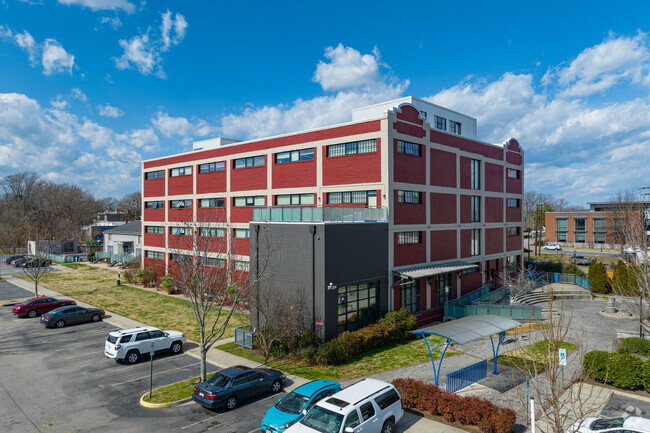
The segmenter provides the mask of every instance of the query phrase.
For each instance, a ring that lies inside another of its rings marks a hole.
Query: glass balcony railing
[[[384,207],[371,208],[351,207],[311,207],[297,206],[295,207],[254,207],[252,211],[252,222],[388,222],[388,210]]]

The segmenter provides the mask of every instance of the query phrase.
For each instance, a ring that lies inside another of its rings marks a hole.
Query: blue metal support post
[[[494,368],[493,375],[497,375],[499,374],[497,370],[497,361],[498,353],[500,345],[505,337],[505,331],[500,333],[499,334],[499,339],[495,349],[495,347],[492,336],[490,336],[493,352]]]
[[[446,342],[432,348],[437,351],[441,354],[441,359],[440,357],[438,368],[436,368],[430,344],[424,333],[420,333],[424,339],[430,354],[432,364],[434,372],[435,385],[438,386],[440,370],[441,365],[445,354],[447,349],[453,340],[447,339],[446,338]],[[444,350],[441,352],[439,348],[445,346]]]

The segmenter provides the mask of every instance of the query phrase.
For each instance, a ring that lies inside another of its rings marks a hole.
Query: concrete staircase
[[[579,286],[571,284],[554,283],[546,286],[539,287],[525,294],[519,295],[516,300],[517,303],[536,304],[547,303],[550,299],[557,300],[591,300],[592,297],[589,291]]]

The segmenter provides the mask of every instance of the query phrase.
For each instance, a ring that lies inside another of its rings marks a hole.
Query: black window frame
[[[314,148],[310,148],[306,149],[303,149],[276,153],[274,159],[276,164],[281,164],[295,162],[305,161],[309,161],[314,160],[315,150]],[[289,158],[286,160],[284,159]]]
[[[471,196],[471,222],[481,222],[481,197],[479,196]]]
[[[368,197],[376,197],[378,191],[374,190],[368,190],[366,191],[356,191],[334,192],[329,192],[326,196],[327,200],[327,204],[363,204],[368,205]],[[334,200],[333,202],[332,198],[340,197],[340,201]],[[361,201],[362,197],[365,200]]]
[[[179,200],[170,200],[169,202],[170,206],[170,210],[177,209],[191,209],[192,207],[192,199],[181,199]],[[183,203],[182,207],[178,204]]]
[[[225,207],[225,198],[200,198],[202,199],[198,199],[199,204],[199,208],[221,208]],[[209,201],[208,202],[208,206],[203,205],[205,200]]]
[[[259,155],[255,156],[235,159],[233,161],[233,169],[239,169],[248,168],[261,167],[265,166],[266,160],[266,155]]]
[[[520,227],[507,227],[507,236],[511,237],[514,236],[519,236],[520,234]]]
[[[435,128],[439,130],[446,131],[447,129],[446,125],[447,121],[447,119],[443,117],[435,115],[434,116],[434,120]]]
[[[413,314],[418,314],[421,310],[421,297],[422,293],[419,280],[415,280],[401,285],[401,305]]]
[[[397,199],[398,203],[411,204],[422,204],[422,193],[418,191],[397,190]]]
[[[164,260],[164,254],[163,252],[147,250],[145,252],[145,258],[147,258],[159,260]]]
[[[145,172],[145,180],[147,180],[164,179],[165,171],[166,170],[155,170],[157,171]]]
[[[507,198],[507,207],[510,208],[519,208],[519,199],[513,198]]]
[[[191,166],[178,167],[169,169],[169,178],[174,177],[187,176],[192,175],[192,166],[190,165]],[[177,170],[177,174],[173,174],[175,170],[176,172]]]
[[[164,227],[162,226],[145,226],[145,233],[148,234],[164,234]]]
[[[214,162],[201,164],[199,164],[198,169],[198,173],[201,174],[215,172],[225,171],[225,162],[227,161],[218,161]]]
[[[375,153],[377,150],[376,143],[376,139],[370,139],[368,140],[363,140],[354,142],[350,142],[332,145],[327,146],[326,154],[328,158],[331,157],[348,156],[353,155]]]
[[[507,168],[507,178],[514,179],[519,179],[519,170],[510,168]]]
[[[471,177],[470,181],[471,185],[470,184],[470,189],[475,190],[481,190],[481,161],[477,159],[470,159],[470,173]]]
[[[398,245],[416,245],[422,243],[422,231],[406,231],[404,232],[398,232]]]
[[[471,256],[476,256],[481,255],[482,240],[481,237],[481,229],[479,228],[474,228],[476,229],[472,229],[471,236]]]
[[[165,202],[163,201],[145,201],[145,209],[164,209],[165,207]]]
[[[397,140],[397,153],[419,157],[422,156],[421,147],[422,145],[415,143],[405,141],[401,140]]]
[[[233,207],[248,207],[261,206],[265,206],[265,204],[255,204],[256,199],[263,198],[265,203],[266,198],[267,197],[263,195],[261,196],[247,196],[233,197]],[[240,205],[236,204],[237,199],[242,199],[246,200],[244,205]]]

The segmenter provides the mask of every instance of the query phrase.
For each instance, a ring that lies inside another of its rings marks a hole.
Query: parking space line
[[[250,431],[250,432],[247,433],[253,433],[261,429],[259,427],[255,429]]]
[[[146,365],[148,370],[149,368],[148,363],[144,362],[140,362],[140,363],[129,365],[120,366],[118,374],[124,371],[130,371],[131,369],[135,369],[144,365]],[[158,363],[170,360],[179,359],[178,357],[170,356],[157,359],[156,357],[155,362]],[[93,374],[94,377],[98,377],[110,374],[116,374],[116,371],[113,369],[109,369],[111,370],[100,374]],[[102,368],[95,371],[103,370],[105,368]],[[105,358],[110,360],[113,358]],[[104,353],[102,349],[102,356]],[[141,355],[144,357],[146,354]]]
[[[219,415],[215,415],[200,421],[198,421],[194,423],[187,425],[183,427],[181,427],[181,430],[183,430],[185,429],[193,426],[204,422],[214,418],[218,416]]]
[[[152,375],[155,376],[173,371],[185,369],[190,367],[193,366],[200,364],[200,362],[195,363],[184,366],[171,369],[156,373]],[[113,386],[117,386],[131,382],[148,378],[150,376],[148,375],[147,375],[130,380],[113,384],[111,385]]]
[[[91,342],[90,342],[75,344],[66,345],[66,347],[58,349],[55,349],[55,352],[64,351],[64,350],[68,350],[71,348],[89,346],[98,346],[98,342],[93,341]],[[102,349],[104,347],[103,343],[102,345]]]

